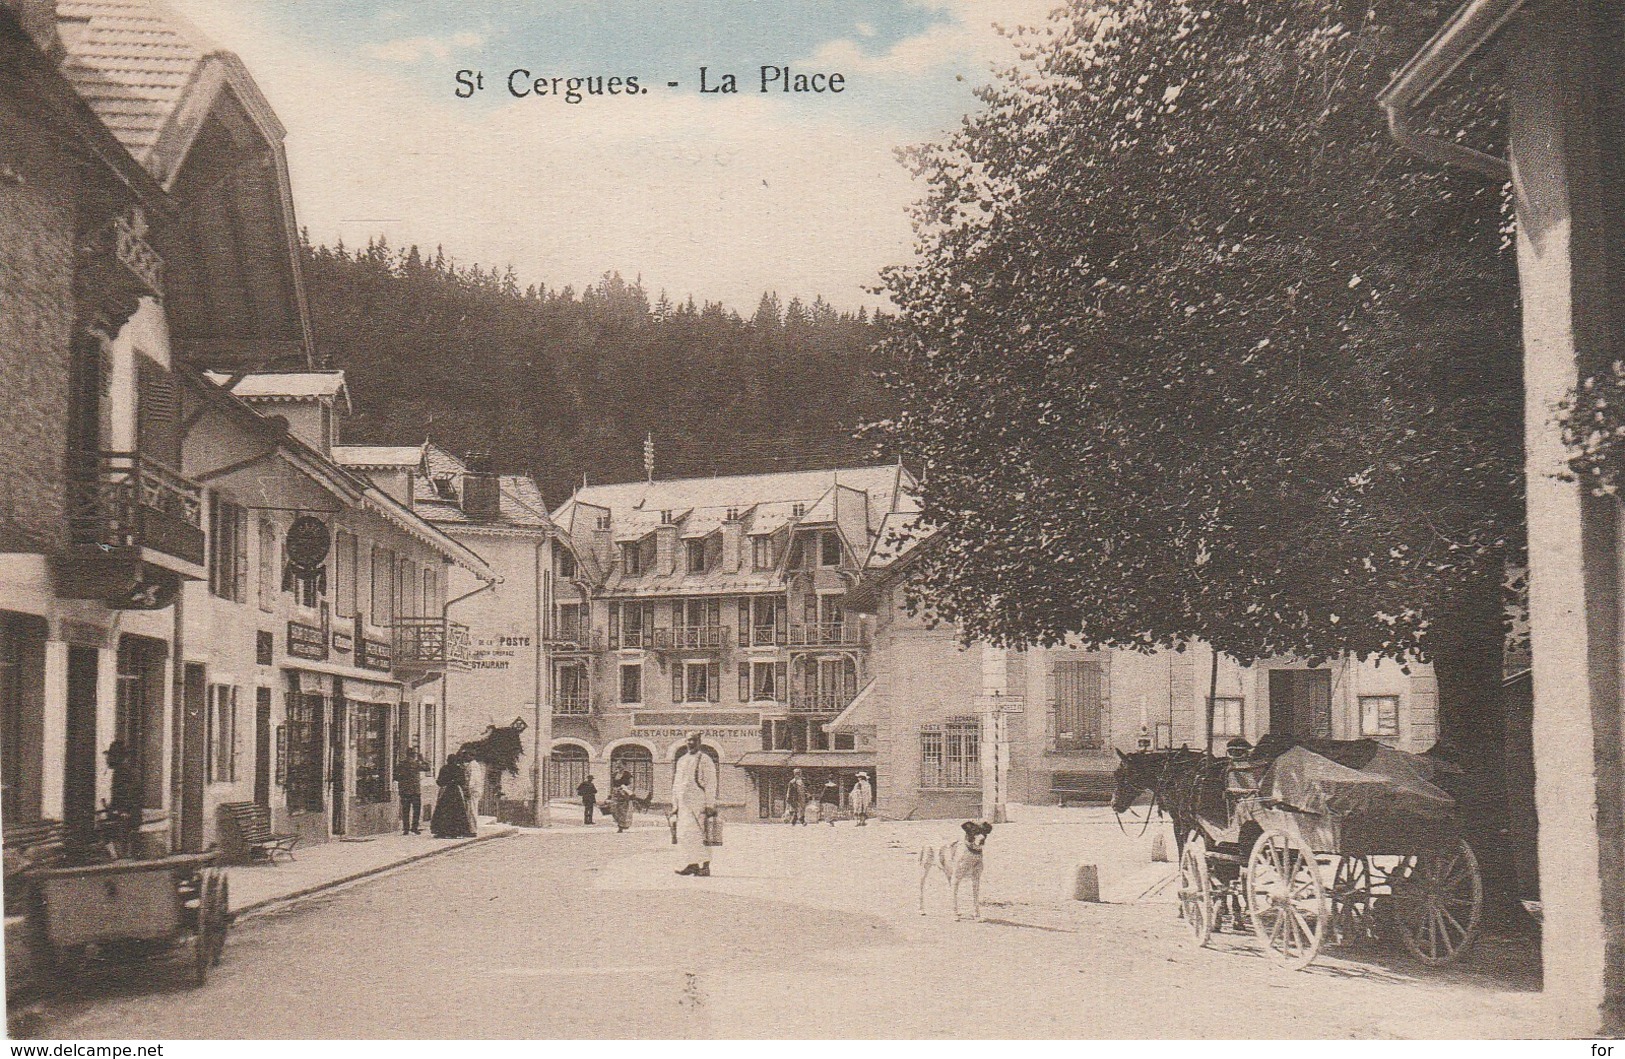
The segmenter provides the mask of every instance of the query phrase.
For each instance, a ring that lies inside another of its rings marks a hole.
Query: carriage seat
[[[298,840],[298,835],[274,833],[271,828],[271,816],[269,807],[250,802],[222,803],[219,807],[222,845],[228,857],[235,863],[250,863],[256,861],[274,863],[278,854],[294,860],[293,849]]]
[[[1051,776],[1051,794],[1056,797],[1058,806],[1064,807],[1073,801],[1094,805],[1111,803],[1115,790],[1115,779],[1110,772],[1090,772],[1056,771]]]

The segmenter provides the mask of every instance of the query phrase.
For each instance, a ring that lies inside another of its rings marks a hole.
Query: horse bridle
[[[1162,815],[1162,809],[1159,803],[1159,799],[1165,778],[1166,764],[1165,764],[1155,783],[1148,788],[1151,794],[1151,801],[1148,806],[1138,834],[1132,837],[1143,837],[1146,833],[1153,815]],[[1115,812],[1114,816],[1120,831],[1126,836],[1130,835],[1122,823],[1123,812]]]

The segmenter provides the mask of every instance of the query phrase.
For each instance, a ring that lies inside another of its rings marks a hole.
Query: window
[[[707,569],[706,542],[704,538],[685,540],[687,568],[689,573],[703,573]]]
[[[577,575],[576,558],[568,549],[561,547],[555,551],[555,571],[557,576],[563,579],[574,579]]]
[[[628,601],[624,602],[610,602],[608,610],[610,648],[615,649],[622,647],[638,649],[648,646],[654,624],[654,606],[649,604]]]
[[[354,534],[341,529],[336,533],[335,544],[336,612],[341,617],[352,618],[356,615],[358,602],[358,542]]]
[[[390,796],[390,779],[387,755],[389,721],[391,710],[388,705],[352,703],[350,707],[356,711],[356,767],[355,794],[358,802],[374,804],[388,801]]]
[[[398,563],[397,588],[399,592],[396,610],[397,618],[412,618],[420,616],[419,584],[417,563],[402,557]]]
[[[831,531],[821,535],[821,550],[820,561],[821,565],[827,567],[840,565],[842,557],[841,541],[838,533]]]
[[[422,742],[421,751],[431,762],[437,761],[436,724],[437,713],[435,704],[431,702],[424,705],[421,729],[422,733]]]
[[[268,613],[273,612],[275,607],[275,596],[278,589],[277,567],[277,549],[276,528],[274,522],[268,518],[262,518],[258,524],[259,572],[258,592],[260,609]]]
[[[557,610],[556,639],[580,644],[585,640],[581,605],[576,603],[558,605]]]
[[[848,751],[855,749],[855,735],[848,733],[836,733],[831,735],[832,749],[839,751],[845,750]]]
[[[797,519],[804,517],[806,510],[806,505],[803,503],[796,503],[792,505],[791,517]]]
[[[1106,729],[1102,691],[1102,668],[1100,662],[1063,660],[1055,662],[1051,674],[1051,700],[1054,704],[1055,722],[1055,747],[1059,750],[1097,749],[1103,747],[1103,734]]]
[[[629,576],[636,576],[641,573],[640,552],[640,546],[638,542],[622,542],[619,547],[622,574]]]
[[[973,788],[981,785],[979,756],[980,724],[972,719],[960,719],[921,728],[921,775],[920,784],[922,788]]]
[[[433,566],[425,566],[423,573],[423,614],[427,617],[441,617],[441,604],[438,597],[438,572]]]
[[[773,549],[771,536],[765,535],[758,535],[751,538],[752,548],[752,565],[755,570],[767,570],[773,568]]]
[[[215,684],[209,688],[206,721],[206,774],[208,783],[232,783],[237,781],[237,717],[238,689],[234,686]]]
[[[719,662],[691,661],[673,667],[673,701],[690,703],[719,702],[720,668]]]
[[[634,744],[628,744],[616,748],[611,752],[610,767],[610,782],[624,773],[630,773],[631,777],[630,786],[634,792],[649,792],[655,789],[653,765],[653,756],[648,748]]]
[[[395,556],[390,550],[373,546],[371,558],[371,596],[369,621],[376,626],[387,626],[394,624],[395,576]]]
[[[274,664],[274,636],[272,632],[258,629],[255,634],[255,652],[257,665],[268,666]]]
[[[640,704],[642,700],[642,672],[643,668],[641,663],[620,664],[619,670],[620,704]]]
[[[741,663],[739,671],[740,679],[739,698],[741,702],[758,701],[783,701],[786,690],[787,663],[768,660],[758,660],[747,663]]]
[[[213,493],[211,497],[209,528],[209,569],[211,594],[220,598],[241,602],[246,601],[247,556],[246,552],[248,519],[246,509]]]
[[[1237,697],[1218,697],[1214,699],[1213,714],[1213,734],[1215,739],[1240,737],[1244,735],[1244,699]]]
[[[1397,696],[1386,695],[1382,696],[1360,696],[1361,733],[1365,736],[1380,737],[1393,737],[1399,734],[1398,706],[1399,701]]]

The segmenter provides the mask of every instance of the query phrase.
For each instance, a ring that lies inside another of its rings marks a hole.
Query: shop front
[[[822,752],[752,751],[744,754],[736,763],[752,776],[756,788],[759,816],[763,819],[780,819],[785,815],[787,787],[795,770],[800,768],[810,800],[816,804],[828,782],[833,782],[839,793],[839,804],[843,810],[849,809],[851,792],[860,772],[867,774],[873,789],[872,801],[879,801],[880,784],[875,765],[875,754],[871,751],[828,751]]]
[[[399,827],[392,794],[392,745],[402,704],[402,687],[397,684],[341,677],[339,681],[341,709],[346,720],[348,739],[341,758],[349,769],[344,784],[342,816],[337,818],[336,834],[360,836],[392,832]]]

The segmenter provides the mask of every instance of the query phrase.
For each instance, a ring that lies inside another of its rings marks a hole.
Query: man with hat
[[[810,797],[801,768],[794,768],[787,788],[786,799],[791,812],[790,824],[807,825],[806,808]]]
[[[868,812],[872,801],[872,788],[866,772],[860,771],[857,775],[856,781],[850,793],[852,808],[857,821],[857,826],[866,826]]]
[[[705,877],[710,875],[711,848],[705,844],[706,822],[717,816],[718,774],[716,762],[703,750],[701,736],[695,731],[687,736],[685,750],[676,762],[671,799],[675,824],[674,836],[686,862],[685,867],[675,870],[678,875]]]

